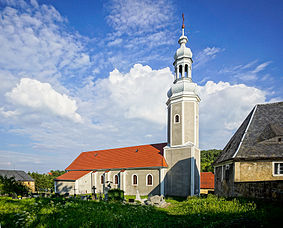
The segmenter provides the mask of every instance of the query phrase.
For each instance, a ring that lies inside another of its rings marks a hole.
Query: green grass
[[[14,200],[8,197],[0,197],[0,221],[1,227],[100,227],[220,227],[261,227],[259,226],[267,227],[279,220],[283,210],[279,204],[271,203],[267,203],[245,199],[232,199],[230,200],[213,196],[206,198],[201,198],[193,197],[183,201],[178,201],[172,198],[166,199],[171,205],[164,209],[149,206],[133,205],[117,203],[111,203],[57,198],[53,199],[45,198]]]

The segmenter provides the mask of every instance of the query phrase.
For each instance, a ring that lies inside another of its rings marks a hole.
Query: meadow
[[[88,201],[77,199],[53,198],[11,199],[10,197],[0,197],[0,227],[85,227],[221,227],[270,227],[270,225],[280,221],[280,217],[283,213],[283,210],[280,204],[272,202],[255,201],[250,199],[225,199],[210,195],[206,198],[193,197],[186,200],[178,200],[170,198],[165,200],[171,204],[166,208],[159,208],[151,206],[143,206],[139,204],[134,205],[116,202],[92,201]]]

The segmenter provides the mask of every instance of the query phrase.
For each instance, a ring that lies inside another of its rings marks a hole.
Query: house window
[[[117,174],[115,175],[114,176],[114,184],[118,185],[119,182],[119,178]]]
[[[283,162],[274,162],[273,165],[273,175],[281,175],[279,176],[283,175]]]
[[[137,185],[138,183],[138,179],[137,175],[134,174],[132,177],[132,183],[133,185]]]
[[[175,123],[179,123],[180,121],[180,117],[177,113],[177,115],[175,115]]]
[[[148,174],[146,179],[147,181],[146,185],[148,186],[152,186],[153,184],[153,176],[150,174]]]
[[[101,175],[101,184],[104,184],[104,175]]]
[[[278,138],[278,142],[282,142],[282,138]]]

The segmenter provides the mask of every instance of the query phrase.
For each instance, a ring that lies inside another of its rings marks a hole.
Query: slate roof
[[[20,170],[0,170],[0,175],[4,177],[5,176],[9,178],[14,177],[16,181],[34,181],[34,179],[29,175],[25,172]]]
[[[73,181],[77,180],[90,172],[92,171],[70,171],[66,173],[65,173],[62,175],[56,178],[55,180],[73,180]]]
[[[276,103],[260,104],[255,106],[236,132],[232,137],[214,163],[214,165],[233,159],[238,160],[246,160],[269,159],[278,159],[283,158],[283,143],[269,143],[264,141],[274,137],[283,136],[283,102],[278,102]]]
[[[65,170],[99,170],[116,169],[139,168],[163,167],[167,167],[167,164],[163,156],[163,149],[168,143],[160,143],[158,144],[154,144],[128,147],[112,149],[102,150],[96,151],[82,152]]]
[[[211,172],[201,172],[200,179],[200,188],[203,189],[214,189],[214,174]]]

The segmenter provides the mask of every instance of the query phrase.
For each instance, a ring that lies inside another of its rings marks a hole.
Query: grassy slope
[[[206,199],[198,198],[192,198],[186,201],[179,202],[174,200],[168,200],[171,204],[168,208],[162,209],[149,206],[132,205],[116,203],[110,203],[89,201],[41,198],[37,199],[33,199],[13,200],[7,197],[0,197],[0,224],[4,227],[103,227],[186,227],[221,227],[236,227],[245,225],[249,227],[262,225],[267,226],[276,219],[282,214],[283,210],[279,205],[255,203],[248,200],[225,200],[212,196]]]

